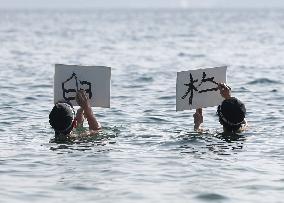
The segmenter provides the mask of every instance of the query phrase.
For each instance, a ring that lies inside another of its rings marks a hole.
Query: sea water
[[[284,97],[283,79],[284,75],[284,10],[66,10],[10,11],[0,10],[0,164],[0,202],[178,202],[283,202],[284,194],[284,109],[283,105]],[[111,91],[111,109],[93,108],[94,112],[104,128],[97,138],[90,138],[69,143],[49,143],[55,134],[49,125],[48,116],[53,104],[54,63],[93,65],[103,65],[112,67]],[[247,109],[248,131],[236,137],[224,138],[217,133],[223,131],[216,115],[216,108],[204,108],[204,127],[207,133],[199,134],[193,131],[193,111],[175,112],[175,92],[176,72],[204,67],[213,67],[219,65],[228,65],[228,83],[232,88],[232,95],[243,101]]]

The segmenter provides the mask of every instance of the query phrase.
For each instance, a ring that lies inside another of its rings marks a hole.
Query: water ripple
[[[284,15],[282,11],[206,10],[202,11],[194,10],[134,11],[129,10],[47,11],[0,11],[0,62],[1,66],[0,77],[1,96],[0,101],[0,163],[1,182],[0,199],[4,202],[55,202],[59,199],[68,202],[109,202],[114,201],[127,202],[276,202],[283,199],[283,140],[284,120],[283,97],[284,89],[281,79],[284,75],[283,51]],[[48,122],[48,114],[53,105],[53,80],[55,63],[101,65],[112,66],[111,109],[94,108],[94,112],[104,127],[103,131],[96,137],[89,137],[61,143],[50,142],[55,136]],[[244,134],[229,137],[218,133],[222,130],[216,115],[216,108],[204,108],[204,133],[193,132],[193,111],[175,112],[176,72],[206,66],[216,66],[222,64],[228,65],[228,82],[232,88],[232,94],[240,99],[247,105],[249,128]],[[270,194],[263,199],[264,192]]]

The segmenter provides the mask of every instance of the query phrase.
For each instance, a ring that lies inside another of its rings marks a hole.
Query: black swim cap
[[[224,100],[221,105],[218,106],[217,113],[219,117],[219,119],[229,126],[237,126],[241,125],[244,121],[246,110],[245,105],[239,100],[237,98],[231,97],[231,98]]]
[[[72,126],[75,115],[74,109],[73,109],[72,105],[69,104],[64,102],[60,102],[56,104],[55,105],[49,115],[49,122],[52,127],[55,131],[57,133],[61,133],[66,134],[70,133],[73,127],[74,126]]]

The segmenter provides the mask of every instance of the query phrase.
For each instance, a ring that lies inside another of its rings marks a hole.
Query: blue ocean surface
[[[284,194],[284,141],[283,137],[284,123],[284,10],[56,10],[9,10],[0,10],[0,17],[0,173],[0,202],[125,202],[178,202],[259,202],[283,202]],[[55,63],[91,65],[103,65],[112,67],[111,92],[111,109],[93,108],[104,128],[97,138],[90,138],[69,143],[49,143],[55,134],[49,125],[48,116],[53,104],[53,87],[54,67]],[[219,65],[228,65],[228,83],[232,88],[232,94],[246,104],[249,129],[239,136],[228,138],[219,134],[222,130],[216,115],[216,108],[204,108],[204,128],[209,130],[201,135],[193,131],[193,111],[175,112],[175,94],[176,72],[204,67],[213,67]]]

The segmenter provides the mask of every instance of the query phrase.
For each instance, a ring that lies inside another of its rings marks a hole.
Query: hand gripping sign
[[[102,66],[87,66],[69,65],[55,64],[54,89],[54,103],[59,101],[64,100],[71,102],[74,106],[78,105],[75,100],[76,92],[79,90],[85,90],[85,91],[91,102],[92,107],[101,107],[110,108],[110,88],[111,68]]]
[[[216,106],[220,104],[223,100],[219,92],[218,87],[218,83],[226,83],[226,74],[227,66],[222,66],[224,67],[220,67],[203,69],[187,71],[177,72],[176,95],[176,110],[179,111],[191,109],[203,108],[207,107]]]

